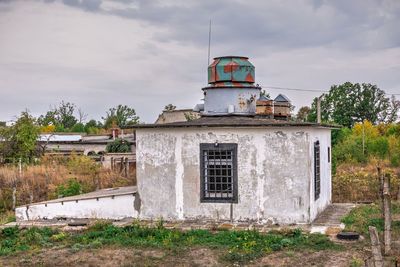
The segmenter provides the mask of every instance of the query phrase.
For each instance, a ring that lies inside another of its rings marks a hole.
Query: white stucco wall
[[[87,199],[82,199],[77,201],[51,202],[46,204],[44,203],[37,203],[30,205],[18,207],[16,210],[16,215],[17,221],[27,220],[50,219],[58,217],[75,218],[90,218],[113,219],[120,219],[128,217],[137,217],[138,214],[134,207],[135,196],[132,194],[127,195],[118,195],[113,197],[103,197]]]
[[[202,219],[225,220],[232,218],[237,221],[251,220],[266,223],[303,223],[310,222],[330,201],[330,165],[324,164],[324,148],[330,141],[330,130],[323,128],[319,129],[308,127],[287,127],[267,128],[185,128],[137,129],[137,175],[138,189],[141,205],[139,217],[148,219],[162,217],[166,219]],[[231,213],[231,203],[200,203],[200,143],[238,143],[238,194],[239,200],[237,204],[233,204]],[[313,143],[316,138],[320,140],[321,146],[321,198],[313,204]]]
[[[313,221],[317,216],[321,212],[331,203],[332,193],[331,161],[332,160],[328,161],[328,147],[332,148],[331,147],[331,132],[323,129],[316,128],[310,131],[310,145],[309,154],[310,162],[309,160],[310,170],[311,183],[310,190],[310,220]],[[320,171],[321,187],[320,197],[315,201],[314,190],[314,142],[320,141],[320,161],[321,167]],[[330,153],[332,156],[332,151]]]

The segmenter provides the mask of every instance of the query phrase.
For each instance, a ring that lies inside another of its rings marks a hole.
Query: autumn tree
[[[76,105],[72,103],[62,101],[58,107],[51,108],[45,115],[41,115],[38,119],[38,123],[43,126],[52,125],[56,126],[57,131],[62,131],[70,129],[79,121],[74,115],[75,109],[76,109]],[[81,115],[83,116],[83,112]]]
[[[119,127],[122,127],[132,125],[139,123],[139,118],[136,114],[135,110],[125,105],[118,105],[117,107],[111,108],[106,112],[106,116],[101,118],[104,120],[104,126],[105,128],[109,128],[113,126],[114,124]]]

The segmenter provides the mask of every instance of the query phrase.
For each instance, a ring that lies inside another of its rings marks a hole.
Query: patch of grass
[[[19,251],[34,250],[32,249],[47,247],[51,246],[53,243],[51,237],[58,232],[49,228],[37,228],[35,227],[27,229],[22,230],[17,227],[9,227],[1,230],[0,233],[0,256],[12,254]]]
[[[243,263],[275,251],[284,250],[292,251],[305,250],[336,250],[342,247],[330,241],[325,235],[317,234],[306,234],[299,230],[274,231],[267,233],[260,233],[256,231],[222,231],[212,232],[205,230],[192,230],[187,232],[165,229],[161,224],[154,228],[145,227],[135,224],[121,228],[115,226],[107,222],[99,222],[83,232],[70,234],[47,228],[40,228],[20,229],[16,227],[6,228],[1,231],[0,255],[6,255],[21,251],[60,245],[69,246],[73,252],[88,248],[97,248],[108,245],[127,247],[154,247],[177,251],[191,247],[198,246],[220,249],[224,251],[223,259],[230,262]]]
[[[370,204],[368,205],[362,205],[355,208],[351,210],[349,214],[342,218],[341,222],[346,225],[345,230],[348,231],[354,231],[363,234],[368,235],[368,226],[372,226],[376,227],[378,231],[383,231],[384,221],[381,217],[381,212],[380,205],[374,204]],[[400,233],[400,221],[392,221],[392,231],[395,233]],[[392,214],[400,214],[400,205],[396,203],[392,203]]]
[[[12,211],[7,211],[5,212],[0,212],[0,225],[6,224],[11,222],[15,222],[16,220],[15,213]]]

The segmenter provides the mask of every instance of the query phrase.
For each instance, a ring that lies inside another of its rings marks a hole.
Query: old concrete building
[[[202,117],[194,120],[159,124],[141,124],[133,126],[136,132],[136,171],[137,187],[128,189],[118,189],[123,196],[117,198],[115,193],[96,196],[96,200],[60,199],[17,208],[17,220],[44,218],[54,218],[58,216],[110,218],[133,217],[141,219],[151,219],[178,220],[249,221],[262,224],[275,223],[310,223],[331,203],[331,131],[329,126],[312,123],[303,123],[272,119],[270,107],[259,106],[266,115],[256,113],[256,103],[260,98],[260,86],[254,85],[255,71],[254,66],[244,57],[217,57],[209,68],[209,85],[202,89],[205,95],[204,104],[196,106]],[[281,95],[273,101],[281,103],[282,110],[276,115],[283,116],[290,108],[288,99]],[[125,200],[127,209],[121,209],[116,213],[102,211],[102,207],[106,210],[111,210],[119,206]],[[270,99],[264,99],[265,103],[259,103],[270,105]],[[62,204],[68,201],[68,209]]]
[[[148,219],[161,217],[172,220],[203,219],[245,221],[251,220],[266,223],[309,223],[331,202],[330,127],[311,123],[298,123],[271,119],[261,116],[256,116],[256,99],[259,99],[260,88],[254,85],[254,66],[244,57],[217,57],[209,68],[209,86],[203,89],[205,96],[204,110],[201,118],[193,121],[162,124],[140,125],[136,127],[137,156],[137,179],[138,193],[136,197],[140,199],[139,217]],[[287,98],[279,99],[275,101],[284,101],[283,106],[288,104]]]

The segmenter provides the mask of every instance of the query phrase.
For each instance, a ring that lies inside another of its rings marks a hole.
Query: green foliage
[[[396,124],[385,124],[373,125],[370,121],[365,121],[362,123],[356,123],[352,129],[344,128],[336,132],[332,132],[333,158],[333,164],[350,163],[366,163],[373,158],[383,160],[388,160],[392,166],[400,166],[400,136],[397,136],[397,130],[398,128]]]
[[[86,123],[84,127],[84,131],[88,134],[97,134],[99,131],[103,126],[100,122],[96,122],[96,121],[92,119]]]
[[[117,126],[122,127],[139,123],[139,118],[136,114],[135,110],[125,105],[118,105],[117,107],[111,108],[106,112],[106,116],[101,118],[104,120],[104,126],[106,129]]]
[[[135,224],[121,228],[114,226],[108,222],[101,221],[95,224],[85,231],[71,234],[45,228],[20,229],[16,227],[1,229],[0,240],[0,255],[8,255],[20,251],[52,246],[56,246],[62,244],[70,247],[72,251],[78,251],[87,248],[98,248],[107,245],[130,247],[154,247],[170,249],[184,249],[188,247],[203,246],[211,248],[218,248],[226,251],[223,257],[226,261],[241,263],[260,257],[273,251],[284,250],[301,250],[305,249],[317,251],[330,249],[335,250],[343,248],[331,242],[327,236],[319,234],[305,234],[300,229],[281,231],[275,231],[268,233],[260,233],[256,231],[225,231],[211,232],[207,230],[192,230],[186,232],[166,229],[162,226],[154,228],[145,227]]]
[[[50,228],[38,228],[34,227],[27,229],[22,230],[17,227],[8,227],[0,230],[0,256],[8,255],[13,254],[20,251],[32,250],[38,248],[48,247],[48,246],[52,245],[51,237],[59,232]]]
[[[381,219],[381,210],[379,206],[375,204],[368,205],[362,205],[355,208],[347,215],[340,220],[347,226],[345,230],[359,232],[357,233],[368,235],[368,226],[375,226],[378,231],[382,232],[384,228],[384,222],[382,217]],[[400,234],[400,221],[392,221],[392,232],[395,234]],[[392,214],[400,214],[400,205],[393,203],[392,208]]]
[[[77,123],[72,127],[71,132],[78,132],[82,133],[85,132],[85,126],[81,123]]]
[[[58,196],[62,197],[66,197],[71,196],[78,195],[82,193],[82,188],[81,184],[76,180],[78,179],[69,179],[66,183],[58,186],[57,188],[57,192]]]
[[[128,141],[121,139],[117,138],[112,142],[108,144],[107,143],[106,150],[109,153],[126,153],[131,151],[130,143]]]
[[[36,144],[39,133],[39,128],[36,123],[36,120],[26,111],[21,113],[20,117],[17,120],[11,127],[3,128],[0,131],[0,136],[4,137],[4,142],[1,142],[0,147],[0,152],[4,158],[14,161],[21,159],[24,161],[31,161],[35,155],[36,151]]]
[[[321,102],[321,115],[322,121],[329,122],[333,122],[347,127],[351,127],[357,122],[367,120],[375,124],[382,122],[395,122],[399,118],[397,114],[400,108],[400,101],[396,100],[394,97],[390,98],[386,96],[385,92],[374,85],[364,83],[362,84],[347,82],[341,85],[333,85],[328,93],[323,98]],[[308,116],[308,121],[316,121],[316,100],[315,98]]]
[[[62,101],[59,106],[52,109],[45,114],[40,116],[38,120],[39,124],[43,126],[52,125],[56,125],[56,131],[61,132],[66,131],[73,128],[78,121],[76,117],[74,116],[74,112],[76,108],[75,104],[68,102]]]

